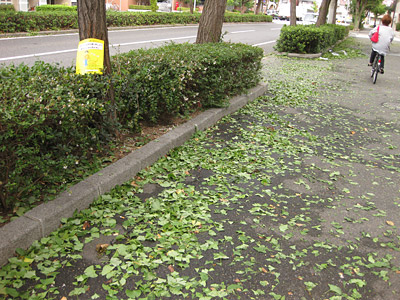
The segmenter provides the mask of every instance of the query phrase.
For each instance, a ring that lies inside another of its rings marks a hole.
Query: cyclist
[[[391,16],[387,14],[383,16],[381,21],[383,26],[380,26],[373,28],[369,33],[369,38],[377,31],[379,27],[379,39],[377,43],[372,42],[372,50],[368,66],[372,66],[373,60],[374,62],[375,57],[378,53],[382,55],[381,62],[381,67],[380,71],[383,75],[384,71],[384,59],[385,55],[389,52],[390,48],[390,44],[394,38],[394,34],[393,29],[389,26],[392,21]]]

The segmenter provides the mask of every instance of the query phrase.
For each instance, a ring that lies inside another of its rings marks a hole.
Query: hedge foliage
[[[35,10],[38,11],[54,12],[55,11],[65,11],[69,12],[73,11],[77,11],[77,6],[59,5],[40,5],[35,7]]]
[[[140,10],[151,10],[151,6],[147,5],[129,5],[129,9]]]
[[[44,11],[38,12],[4,12],[0,13],[0,33],[30,32],[35,31],[74,29],[78,29],[77,12],[57,11],[52,12]],[[187,13],[133,12],[121,12],[107,11],[107,26],[112,27],[148,25],[167,24],[191,24],[198,23],[201,15],[200,13],[191,14]],[[225,16],[225,22],[272,22],[271,16],[259,15],[242,15],[227,13]]]
[[[299,53],[318,53],[333,45],[347,36],[349,31],[348,27],[339,25],[328,24],[318,27],[311,25],[284,26],[281,30],[280,36],[275,46],[275,50],[280,52]]]
[[[161,116],[163,119],[189,113],[202,107],[219,107],[225,105],[228,97],[254,86],[259,82],[263,51],[259,48],[241,44],[219,43],[221,44],[172,44],[153,49],[132,51],[112,58],[113,74],[108,76],[94,75],[76,75],[74,67],[66,68],[38,62],[32,68],[24,65],[0,67],[0,196],[3,209],[9,209],[42,200],[55,195],[67,185],[82,179],[87,173],[92,173],[100,167],[100,161],[97,157],[114,142],[112,128],[132,132],[139,129],[141,121],[157,122]],[[118,125],[110,120],[111,105],[106,92],[112,82],[114,87]]]
[[[0,4],[0,12],[11,12],[15,11],[15,9],[13,5],[9,4]]]

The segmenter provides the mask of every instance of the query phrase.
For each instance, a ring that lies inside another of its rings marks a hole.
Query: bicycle
[[[377,53],[374,60],[372,65],[371,76],[374,85],[376,83],[378,74],[381,70],[381,65],[382,55],[378,53]]]

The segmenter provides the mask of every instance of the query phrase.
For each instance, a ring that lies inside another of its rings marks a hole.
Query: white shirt
[[[377,43],[372,42],[372,49],[382,55],[386,55],[389,52],[390,48],[390,43],[393,41],[394,37],[394,33],[391,27],[389,27],[384,25],[380,25],[370,30],[369,35],[370,39],[371,37],[377,30],[379,26],[379,39]]]

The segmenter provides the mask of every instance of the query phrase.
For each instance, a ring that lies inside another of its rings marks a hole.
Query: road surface
[[[79,41],[78,33],[69,33],[67,34],[41,35],[35,36],[0,38],[0,64],[6,64],[4,65],[25,63],[31,66],[35,61],[40,60],[50,63],[58,63],[64,66],[69,66],[75,63],[76,55],[76,51]],[[185,26],[151,27],[130,29],[114,30],[109,30],[110,54],[113,55],[140,48],[146,48],[157,47],[169,42],[180,43],[188,42],[193,43],[196,38],[198,26],[196,25]],[[273,50],[273,46],[280,33],[281,24],[267,23],[240,23],[234,24],[230,23],[223,26],[223,37],[224,41],[239,42],[256,46],[262,47],[266,53]]]

